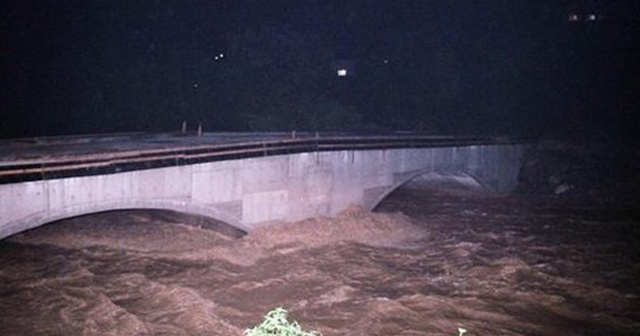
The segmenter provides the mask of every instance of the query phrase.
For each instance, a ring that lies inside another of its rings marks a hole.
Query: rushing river
[[[386,199],[373,214],[350,208],[335,219],[318,219],[261,228],[245,236],[204,220],[161,211],[127,211],[104,213],[62,221],[0,241],[0,335],[242,335],[244,329],[260,322],[267,311],[282,306],[306,329],[321,331],[325,335],[454,335],[461,326],[474,335],[640,335],[640,215],[633,207],[607,206],[549,197],[480,195],[467,193],[443,193],[427,190],[401,189]]]

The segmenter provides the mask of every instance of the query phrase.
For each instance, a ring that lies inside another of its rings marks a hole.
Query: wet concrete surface
[[[290,139],[292,134],[286,133],[205,133],[200,135],[191,133],[134,133],[89,135],[15,139],[0,140],[0,163],[13,164],[24,162],[61,159],[69,157],[89,157],[93,155],[107,155],[116,153],[164,151],[174,149],[229,145],[241,143],[250,143]]]
[[[323,146],[330,147],[332,141],[345,142],[351,146],[355,143],[365,144],[377,141],[407,141],[414,140],[418,143],[440,145],[457,145],[484,143],[494,143],[507,144],[512,142],[521,143],[523,138],[468,136],[446,136],[403,133],[367,134],[325,132],[292,132],[223,132],[201,133],[188,132],[182,133],[137,133],[103,134],[13,139],[0,139],[0,167],[34,163],[62,162],[74,159],[90,160],[97,158],[134,157],[138,155],[152,155],[185,151],[212,150],[244,146],[268,144],[272,145],[289,146],[317,140],[328,142]]]

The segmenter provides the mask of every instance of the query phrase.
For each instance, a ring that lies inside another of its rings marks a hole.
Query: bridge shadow
[[[145,209],[118,209],[94,212],[65,218],[49,222],[45,224],[23,232],[31,236],[47,236],[51,233],[74,232],[80,235],[87,235],[91,236],[100,235],[105,233],[126,235],[131,232],[137,232],[141,230],[151,233],[157,230],[162,230],[161,225],[175,225],[191,227],[195,229],[205,230],[214,232],[218,235],[233,240],[245,236],[247,232],[222,221],[209,217],[163,209],[143,208]],[[153,234],[149,234],[149,239],[153,239]]]

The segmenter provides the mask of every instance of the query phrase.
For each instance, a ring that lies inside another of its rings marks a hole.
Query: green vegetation
[[[287,318],[288,312],[284,309],[280,307],[268,312],[265,317],[263,322],[259,325],[253,328],[245,330],[244,334],[247,336],[272,336],[270,335],[279,336],[322,336],[319,332],[313,331],[308,332],[302,330],[302,327],[296,322],[289,322]]]
[[[288,313],[284,308],[280,307],[267,313],[262,323],[253,328],[247,329],[244,331],[245,336],[322,336],[322,334],[316,331],[303,331],[301,326],[295,321],[289,322],[287,317]],[[466,329],[459,327],[457,336],[463,336],[467,331]]]

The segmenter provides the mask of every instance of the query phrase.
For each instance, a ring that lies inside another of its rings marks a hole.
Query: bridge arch
[[[434,189],[442,188],[443,185],[455,185],[467,189],[474,189],[486,192],[494,192],[496,191],[481,180],[472,174],[464,170],[446,171],[433,170],[432,168],[427,168],[406,176],[387,188],[387,189],[370,203],[366,205],[366,209],[370,211],[374,210],[380,203],[392,193],[402,186],[412,181],[414,181],[422,177],[427,182],[433,182]]]
[[[156,148],[158,138],[152,137],[137,150],[105,152],[72,155],[63,151],[59,156],[44,157],[20,161],[0,166],[0,239],[60,219],[113,210],[138,209],[161,209],[194,214],[219,220],[244,231],[275,223],[290,222],[318,216],[334,216],[350,205],[358,205],[371,210],[392,191],[416,177],[432,173],[436,179],[449,178],[472,181],[499,192],[508,191],[515,186],[524,145],[479,138],[399,137],[314,137],[300,138],[294,137],[255,142],[240,139],[235,142],[226,139],[220,143],[191,143],[208,139],[191,139],[186,143],[179,141],[172,146]],[[121,140],[114,145],[122,146]]]
[[[8,236],[32,229],[54,222],[75,217],[100,213],[109,211],[128,210],[168,210],[191,215],[197,215],[212,219],[226,224],[241,231],[248,232],[249,228],[241,223],[239,219],[230,214],[226,211],[215,206],[198,204],[194,202],[190,202],[170,199],[146,199],[139,198],[135,199],[110,200],[93,203],[89,203],[67,206],[54,209],[44,212],[39,212],[5,226],[3,229],[4,236]]]

